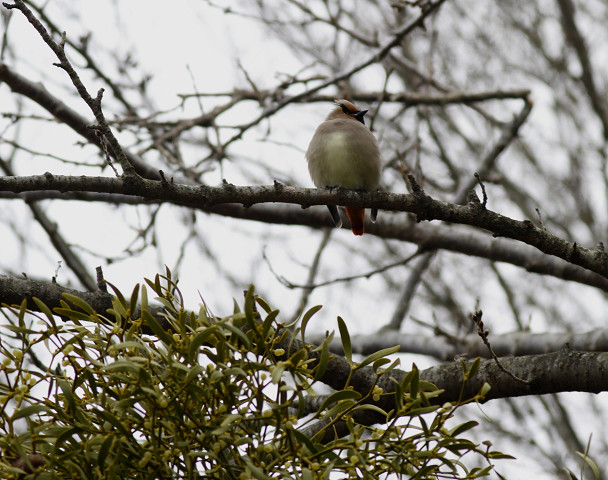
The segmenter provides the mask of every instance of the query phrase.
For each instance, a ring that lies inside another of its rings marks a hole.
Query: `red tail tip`
[[[353,234],[358,236],[363,235],[364,231],[364,225],[365,209],[350,207],[345,207],[345,210],[350,221]]]

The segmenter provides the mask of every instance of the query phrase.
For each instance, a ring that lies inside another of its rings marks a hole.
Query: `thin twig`
[[[309,270],[307,281],[307,285],[312,285],[319,269],[321,256],[328,244],[334,229],[332,228],[325,228],[321,241],[318,247]],[[302,313],[314,288],[304,288],[300,300],[298,308],[293,317],[290,323],[295,322],[296,318]]]
[[[481,309],[476,308],[475,312],[470,314],[470,317],[477,326],[477,332],[479,336],[487,347],[489,352],[499,368],[513,379],[519,382],[526,384],[530,384],[531,382],[520,378],[505,368],[500,362],[497,356],[494,352],[488,339],[489,334],[489,330],[485,329],[482,319],[482,314],[483,314]]]
[[[303,289],[307,289],[311,291],[317,288],[337,283],[348,282],[363,278],[369,278],[379,273],[382,273],[390,269],[407,264],[421,252],[418,251],[406,258],[362,274],[337,278],[315,284],[308,284],[304,285],[292,283],[283,276],[277,273],[272,266],[264,251],[263,253],[263,257],[272,273],[279,282],[290,289],[295,289],[299,288]]]
[[[486,208],[487,204],[488,198],[484,183],[482,182],[481,177],[476,171],[474,175],[477,180],[481,188],[483,197],[482,205],[484,209]]]

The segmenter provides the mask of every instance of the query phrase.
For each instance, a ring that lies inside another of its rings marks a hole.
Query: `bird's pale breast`
[[[380,180],[381,169],[379,149],[375,137],[364,125],[352,119],[337,119],[323,122],[318,128],[310,144],[306,156],[310,173],[314,183],[319,188],[336,185],[351,189],[362,189],[370,191],[377,188]]]

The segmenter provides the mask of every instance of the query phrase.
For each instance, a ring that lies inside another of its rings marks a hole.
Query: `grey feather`
[[[335,224],[336,228],[340,228],[342,225],[342,221],[339,210],[336,205],[327,205],[327,207],[330,213]]]
[[[376,207],[372,207],[371,209],[370,216],[371,221],[374,222],[376,221],[378,213],[378,209]]]

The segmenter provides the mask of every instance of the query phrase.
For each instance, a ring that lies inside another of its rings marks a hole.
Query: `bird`
[[[378,188],[381,175],[381,158],[377,140],[371,131],[365,126],[364,117],[368,110],[360,110],[350,101],[343,99],[336,99],[334,108],[316,130],[311,140],[305,156],[311,178],[317,188],[342,188],[363,191],[372,191]],[[345,207],[354,235],[364,235],[365,208]],[[327,205],[337,229],[343,225],[337,206]],[[378,209],[372,208],[370,220],[375,221]]]

